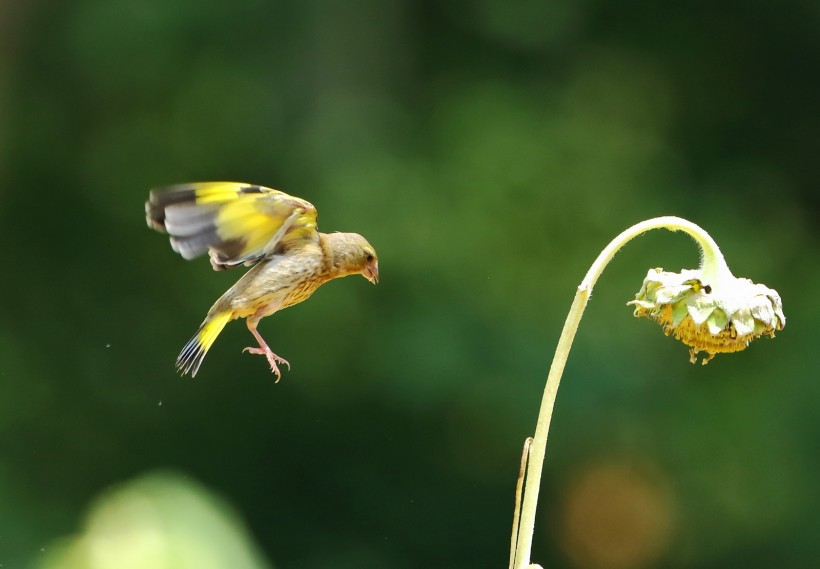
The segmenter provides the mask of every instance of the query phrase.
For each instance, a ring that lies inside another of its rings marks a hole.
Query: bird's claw
[[[243,349],[243,353],[246,351],[252,354],[266,356],[269,364],[270,364],[272,373],[276,375],[275,383],[278,383],[281,378],[281,373],[278,367],[277,363],[286,365],[289,371],[291,367],[288,361],[275,354],[271,350],[258,347],[247,347]]]

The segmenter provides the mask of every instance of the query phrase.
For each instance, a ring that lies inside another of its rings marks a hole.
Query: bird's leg
[[[277,363],[287,365],[290,370],[290,364],[284,359],[274,354],[259,333],[256,328],[258,320],[251,317],[247,318],[247,327],[256,339],[260,347],[245,347],[242,352],[247,351],[252,354],[265,355],[271,367],[272,372],[276,375],[276,383],[282,378]]]

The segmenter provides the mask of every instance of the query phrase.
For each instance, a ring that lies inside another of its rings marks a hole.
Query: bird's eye
[[[374,259],[374,255],[371,253],[367,253],[366,256],[366,261],[369,263],[373,261]]]

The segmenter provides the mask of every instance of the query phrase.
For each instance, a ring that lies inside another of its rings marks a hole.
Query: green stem
[[[535,432],[530,448],[523,498],[520,514],[520,524],[513,529],[513,535],[517,534],[517,541],[511,565],[516,569],[529,568],[536,510],[548,434],[557,392],[572,343],[593,288],[604,269],[614,256],[627,242],[649,230],[659,228],[685,232],[693,238],[701,249],[701,269],[707,283],[731,274],[717,245],[708,233],[695,224],[678,217],[666,216],[647,220],[632,226],[613,239],[601,252],[588,271],[578,288],[561,334],[547,379]]]

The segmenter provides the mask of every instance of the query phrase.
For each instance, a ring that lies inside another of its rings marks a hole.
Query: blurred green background
[[[735,273],[779,290],[789,321],[783,333],[704,366],[689,365],[686,349],[627,308],[649,267],[694,268],[698,251],[686,236],[657,231],[630,244],[603,275],[581,326],[559,395],[547,455],[533,558],[545,566],[587,569],[816,567],[820,561],[820,431],[817,334],[810,329],[818,320],[818,140],[820,136],[820,4],[806,0],[770,2],[424,1],[7,0],[0,2],[0,236],[5,244],[0,325],[0,565],[5,568],[129,567],[100,554],[95,535],[124,540],[108,550],[134,560],[131,549],[151,546],[172,559],[174,527],[188,528],[213,567],[392,568],[506,567],[515,480],[523,439],[533,431],[548,364],[576,286],[600,249],[617,233],[641,219],[664,214],[682,215],[711,231]],[[263,321],[261,333],[294,366],[277,385],[262,358],[239,353],[253,340],[241,322],[226,328],[195,380],[175,376],[173,361],[214,300],[242,273],[211,271],[207,260],[186,263],[142,219],[149,187],[202,180],[243,180],[283,189],[317,205],[322,230],[360,231],[379,251],[382,282],[375,288],[359,277],[332,282],[307,302]],[[141,566],[207,567],[177,558]]]

